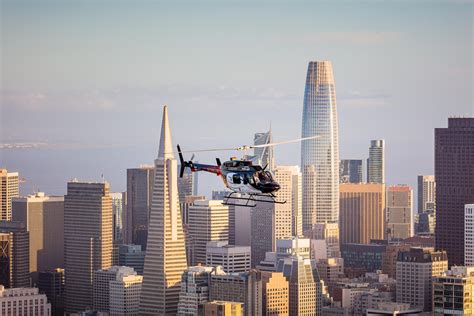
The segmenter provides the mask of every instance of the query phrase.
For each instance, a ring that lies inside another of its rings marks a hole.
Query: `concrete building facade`
[[[65,308],[66,313],[79,312],[91,307],[93,299],[93,274],[96,270],[109,268],[112,264],[113,235],[112,230],[112,201],[108,182],[98,183],[73,181],[67,183],[67,194],[64,198],[64,228]]]
[[[380,183],[359,183],[357,184],[351,183],[340,184],[340,217],[339,221],[340,229],[340,237],[341,243],[364,243],[368,244],[372,239],[384,239],[385,235],[385,185]]]

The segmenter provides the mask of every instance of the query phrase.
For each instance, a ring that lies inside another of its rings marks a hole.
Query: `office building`
[[[341,244],[341,255],[344,260],[344,268],[350,268],[361,269],[361,271],[366,272],[374,272],[382,268],[382,262],[383,256],[386,251],[387,244],[372,243],[370,244]]]
[[[29,233],[26,229],[25,225],[21,222],[0,221],[0,284],[7,288],[30,287],[29,260]]]
[[[12,211],[12,198],[19,196],[19,176],[18,172],[9,172],[5,169],[0,169],[0,221],[4,220],[11,221]]]
[[[320,279],[323,280],[326,285],[332,285],[340,278],[344,276],[344,262],[342,258],[330,258],[326,259],[319,259],[316,263],[316,265]]]
[[[35,315],[51,316],[51,304],[47,303],[47,298],[45,294],[39,294],[38,288],[15,288],[7,289],[2,285],[0,285],[0,315],[28,315],[37,316]]]
[[[341,243],[364,243],[368,244],[372,239],[384,239],[385,235],[385,185],[377,183],[360,183],[356,184],[352,183],[345,183],[340,185],[340,237]]]
[[[435,251],[431,248],[412,248],[406,252],[400,252],[398,256],[396,268],[396,301],[400,303],[408,303],[412,306],[424,308],[422,309],[427,312],[432,311],[432,278],[440,275],[448,269],[447,255],[445,251]]]
[[[109,268],[112,264],[113,231],[112,222],[112,200],[108,183],[77,182],[77,180],[67,183],[67,194],[64,198],[64,230],[65,308],[66,313],[70,313],[82,311],[91,306],[93,295],[92,287],[93,283],[93,274],[96,270]]]
[[[298,256],[304,259],[310,259],[311,255],[311,240],[304,238],[294,237],[278,240],[277,239],[276,246],[276,252],[265,252],[265,258],[256,266],[258,270],[272,272],[276,271],[279,261],[292,256]]]
[[[248,272],[236,274],[212,274],[210,281],[210,293],[209,300],[228,301],[243,303],[243,315],[249,315],[262,316],[262,277],[260,271],[252,270]]]
[[[183,273],[181,283],[181,289],[179,297],[178,310],[178,315],[198,315],[202,314],[203,304],[209,301],[209,284],[210,274],[214,271],[214,267],[200,266],[191,266]]]
[[[474,118],[449,118],[448,124],[448,128],[435,128],[435,168],[436,190],[436,228],[435,232],[436,248],[444,250],[448,253],[449,265],[463,265],[464,259],[464,210],[465,204],[473,203],[474,199]]]
[[[163,116],[160,143],[157,159],[155,161],[155,170],[152,205],[150,213],[150,220],[144,270],[140,307],[140,315],[177,314],[181,277],[187,266],[184,235],[179,205],[177,179],[177,162],[174,158],[168,115],[168,109],[166,105],[163,110]]]
[[[363,167],[362,160],[353,160],[345,159],[340,161],[339,169],[340,173],[340,183],[359,183],[363,182]]]
[[[289,316],[289,284],[282,272],[262,272],[262,316]]]
[[[228,206],[222,204],[222,201],[204,200],[206,201],[196,201],[191,205],[189,207],[189,217],[188,230],[192,251],[192,261],[193,265],[206,264],[206,246],[209,241],[223,241],[228,242],[229,230],[229,224],[228,220],[229,214],[229,210]]]
[[[204,304],[204,316],[239,316],[248,315],[244,313],[243,305],[244,304],[230,301],[211,301],[213,302],[208,302]]]
[[[274,155],[274,150],[273,146],[268,147],[260,147],[254,148],[255,163],[267,168],[266,170],[273,171],[275,166]],[[267,132],[259,133],[254,133],[254,145],[263,145],[267,144],[272,143],[272,134],[271,129]]]
[[[110,281],[121,280],[125,276],[136,276],[137,274],[132,268],[123,266],[122,267],[114,266],[107,269],[100,270],[94,271],[93,282],[93,308],[95,311],[107,313],[110,312]],[[141,275],[140,277],[140,285],[141,283]]]
[[[303,231],[307,231],[316,223],[337,222],[339,218],[339,155],[338,124],[336,102],[336,93],[332,66],[330,61],[310,61],[308,67],[305,89],[302,122],[302,137],[308,137],[317,135],[321,136],[320,138],[303,141],[301,145],[301,162],[303,177]]]
[[[51,305],[52,315],[64,315],[64,269],[56,269],[51,271],[40,271],[38,275],[38,288],[40,293],[44,293],[47,297],[48,301]]]
[[[412,246],[408,244],[402,243],[398,243],[394,244],[387,244],[385,251],[382,256],[382,272],[388,275],[388,277],[395,279],[396,277],[396,265],[399,252],[405,252],[409,251]]]
[[[123,242],[123,221],[124,211],[126,208],[126,192],[117,192],[113,193],[109,193],[112,198],[113,225],[113,241]]]
[[[118,272],[116,279],[109,281],[109,311],[110,316],[118,316],[139,315],[139,307],[143,277],[133,272],[126,272],[124,273]],[[125,267],[121,267],[120,270],[124,270]]]
[[[298,166],[279,166],[275,168],[275,180],[280,184],[281,188],[276,194],[276,200],[287,202],[283,204],[276,204],[264,202],[257,202],[255,207],[252,208],[251,215],[251,235],[252,265],[255,266],[264,259],[265,252],[275,252],[276,240],[288,238],[295,235],[302,236],[301,216],[301,175]]]
[[[296,256],[291,256],[279,261],[277,267],[277,271],[283,273],[289,284],[289,315],[297,315],[301,316],[310,315],[316,315],[317,309],[317,285],[314,278],[310,259],[306,259]]]
[[[436,216],[435,211],[431,210],[429,210],[419,214],[418,215],[417,234],[422,235],[434,235],[435,233],[436,221]]]
[[[53,270],[64,266],[64,196],[47,196],[42,192],[38,192],[33,195],[12,199],[12,220],[25,223],[27,229],[30,237],[29,248],[29,269],[33,279],[33,283],[37,283],[38,271]]]
[[[183,229],[185,236],[185,244],[187,261],[187,265],[190,266],[193,264],[194,257],[193,256],[194,250],[193,245],[193,241],[192,237],[189,233],[189,208],[193,205],[195,201],[202,201],[206,200],[205,196],[185,196],[184,203],[180,203],[181,216],[183,224]]]
[[[440,275],[433,278],[433,315],[437,316],[450,315],[474,315],[474,295],[473,291],[474,285],[474,267],[470,266],[453,266],[451,269],[444,272]]]
[[[314,255],[312,259],[325,258],[337,258],[341,257],[340,246],[340,232],[338,223],[318,223],[313,226],[312,231],[305,233],[310,237]]]
[[[184,172],[182,177],[178,177],[178,184],[179,200],[180,204],[185,202],[185,198],[186,196],[190,196],[197,195],[197,188],[195,188],[195,183],[194,179],[197,174],[197,173],[192,172],[190,168],[185,168]],[[180,170],[181,166],[182,165],[178,165],[178,170]]]
[[[119,263],[118,261],[119,266],[125,266],[133,268],[139,275],[143,275],[143,271],[145,258],[145,251],[142,250],[140,245],[119,245]]]
[[[464,246],[465,246],[464,250],[465,256],[464,260],[464,264],[468,266],[474,265],[474,204],[465,204],[465,214],[464,225],[465,235]]]
[[[413,227],[413,191],[409,186],[403,185],[398,185],[396,186],[390,186],[387,188],[386,201],[386,232],[389,239],[405,239],[414,236]]]
[[[233,273],[248,272],[251,268],[251,251],[250,247],[246,246],[236,246],[230,245],[224,241],[211,241],[207,243],[206,250],[206,266],[213,267],[221,266],[226,273]]]
[[[154,178],[154,166],[148,166],[144,165],[136,168],[127,169],[126,211],[123,217],[123,227],[124,243],[129,244],[136,244],[141,245],[143,250],[146,250],[146,246],[150,211],[152,201],[152,197]]]
[[[419,175],[417,179],[418,185],[418,214],[424,213],[428,211],[435,211],[435,206],[436,188],[435,175]]]
[[[404,303],[386,302],[380,302],[376,308],[372,308],[368,309],[366,315],[369,316],[373,316],[378,315],[376,316],[391,315],[408,315],[412,316],[417,315],[426,315],[421,308],[413,307],[409,304]]]
[[[371,144],[369,148],[369,157],[367,160],[367,183],[385,183],[385,140],[371,140]]]
[[[303,232],[302,227],[302,175],[299,166],[277,166],[274,170],[275,179],[280,185],[280,189],[276,194],[278,201],[286,201],[286,204],[275,204],[275,214],[276,228],[279,232],[276,237],[280,239],[283,237],[298,236],[302,236]],[[291,223],[287,222],[291,215]],[[288,230],[284,230],[284,226],[288,226]],[[290,227],[292,231],[288,231]]]

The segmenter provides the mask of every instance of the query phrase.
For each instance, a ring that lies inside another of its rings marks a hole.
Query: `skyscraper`
[[[47,196],[42,192],[37,192],[36,194],[25,197],[13,198],[12,203],[12,220],[22,222],[26,225],[30,237],[29,249],[30,265],[29,269],[35,284],[38,281],[37,276],[38,272],[46,270],[52,270],[64,267],[64,196]]]
[[[12,197],[19,197],[19,176],[18,172],[9,172],[5,169],[0,169],[0,220],[11,220],[12,202]]]
[[[474,199],[474,118],[449,118],[448,124],[448,128],[439,128],[435,129],[435,167],[436,189],[436,223],[435,236],[436,248],[448,251],[449,265],[462,265],[464,261],[464,210],[465,204],[473,203]]]
[[[45,271],[39,272],[38,281],[38,286],[40,293],[45,293],[48,299],[51,304],[52,315],[64,315],[64,269],[56,269],[52,271]]]
[[[251,212],[251,234],[252,266],[255,266],[264,260],[265,252],[271,252],[275,251],[276,240],[280,239],[289,238],[295,235],[302,236],[301,223],[301,174],[297,166],[277,166],[274,171],[275,175],[275,179],[281,186],[280,190],[275,194],[278,201],[287,201],[283,204],[275,204],[264,202],[258,202]]]
[[[401,185],[387,187],[386,202],[386,219],[387,237],[395,239],[404,239],[413,236],[413,191],[410,186]]]
[[[465,217],[464,221],[465,239],[465,251],[464,264],[470,266],[474,266],[474,204],[465,204]]]
[[[257,163],[263,167],[267,166],[267,169],[272,171],[274,168],[274,148],[272,147],[255,148],[254,151],[255,158]],[[268,144],[272,142],[272,135],[271,128],[268,132],[260,133],[256,133],[254,136],[254,145],[261,145]]]
[[[209,241],[223,241],[228,242],[229,230],[228,214],[229,210],[228,206],[222,204],[222,201],[206,200],[202,201],[198,200],[194,202],[194,204],[189,206],[189,212],[188,233],[190,241],[190,246],[192,250],[192,265],[205,264],[206,262],[206,246]]]
[[[301,147],[301,163],[303,175],[303,232],[311,229],[313,224],[327,222],[337,222],[339,215],[339,157],[338,124],[336,102],[336,94],[332,66],[330,61],[314,61],[309,62],[306,80],[302,121],[302,137],[308,137],[316,135],[322,136],[320,138],[303,141]]]
[[[278,166],[274,169],[275,179],[280,185],[280,189],[276,194],[278,200],[287,202],[284,204],[275,204],[275,211],[277,215],[276,222],[280,223],[279,234],[277,238],[296,236],[302,236],[303,233],[302,228],[302,175],[298,166]],[[283,230],[284,225],[288,230],[286,231]],[[291,222],[287,221],[291,218]]]
[[[195,315],[200,315],[203,309],[203,304],[209,301],[209,283],[210,275],[215,268],[204,266],[191,266],[182,274],[180,297],[179,295],[178,314],[180,316]]]
[[[64,198],[64,230],[65,308],[66,313],[70,313],[82,311],[91,306],[93,297],[93,271],[109,268],[112,264],[113,235],[112,230],[112,201],[108,182],[98,183],[72,181],[67,184],[67,194]]]
[[[164,106],[160,142],[158,156],[155,160],[155,170],[152,205],[150,212],[147,247],[140,305],[140,315],[176,315],[179,297],[181,277],[187,267],[184,235],[179,205],[177,178],[177,162],[174,158],[168,115],[168,107]]]
[[[363,175],[363,169],[362,160],[359,160],[345,159],[340,161],[340,182],[343,183],[359,183],[363,182],[362,173]]]
[[[341,243],[364,243],[368,244],[373,239],[384,239],[385,235],[385,185],[376,183],[361,183],[357,184],[349,183],[340,184],[340,235]]]
[[[142,249],[146,251],[146,246],[148,230],[149,216],[152,199],[153,186],[154,180],[154,166],[141,166],[138,168],[127,169],[127,192],[126,197],[127,201],[126,206],[126,210],[123,217],[124,235],[124,242],[128,244],[136,244],[141,245]]]
[[[289,284],[289,315],[308,316],[315,316],[317,312],[317,286],[313,274],[311,263],[310,259],[304,259],[298,256],[290,256],[290,257],[280,260],[277,267],[277,271],[283,273]]]
[[[448,269],[447,255],[445,251],[435,251],[431,248],[412,248],[407,252],[399,252],[396,267],[396,301],[400,303],[409,303],[413,306],[423,307],[424,311],[432,311],[432,297],[433,293],[432,282],[433,277],[439,276]]]
[[[423,213],[427,211],[435,211],[435,206],[436,188],[435,177],[432,175],[418,175],[418,213]]]
[[[385,183],[385,140],[372,140],[369,150],[369,157],[367,160],[367,183]]]
[[[113,221],[113,241],[123,241],[123,213],[125,209],[126,205],[125,201],[126,201],[126,192],[116,192],[110,194],[112,198]]]
[[[29,266],[29,234],[23,222],[0,221],[0,285],[4,285],[6,287],[30,287]]]
[[[196,195],[197,191],[195,180],[195,177],[197,177],[197,173],[192,172],[189,168],[185,168],[185,170],[183,174],[183,177],[178,177],[178,182],[179,200],[180,204],[185,202],[185,197],[188,196]],[[180,166],[177,167],[180,169]]]

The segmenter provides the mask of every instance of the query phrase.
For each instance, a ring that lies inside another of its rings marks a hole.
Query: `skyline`
[[[447,116],[474,115],[473,95],[470,89],[473,83],[472,40],[473,4],[468,2],[446,2],[410,4],[361,2],[354,4],[341,3],[289,4],[279,2],[271,6],[264,3],[251,4],[252,11],[231,3],[229,8],[209,1],[194,6],[181,2],[177,4],[140,2],[132,7],[125,2],[103,2],[2,1],[2,77],[0,142],[22,141],[61,144],[52,149],[0,150],[0,164],[10,170],[20,170],[27,181],[22,187],[22,195],[38,188],[52,194],[65,194],[65,181],[75,177],[85,180],[99,180],[102,173],[110,181],[113,191],[124,191],[125,185],[125,169],[152,163],[156,154],[158,127],[154,122],[163,104],[168,104],[174,129],[173,142],[185,148],[195,149],[250,144],[254,133],[267,131],[271,123],[275,141],[299,137],[304,94],[303,79],[308,61],[327,59],[332,61],[338,90],[340,159],[366,159],[371,139],[386,139],[387,183],[406,183],[415,188],[417,174],[433,174],[434,149],[434,128],[447,126]],[[299,144],[275,147],[276,165],[299,165]],[[196,159],[202,162],[228,158],[226,153],[198,154]],[[201,188],[221,188],[215,177],[201,177]],[[40,169],[49,169],[50,182],[41,181]],[[182,10],[185,5],[195,10]]]

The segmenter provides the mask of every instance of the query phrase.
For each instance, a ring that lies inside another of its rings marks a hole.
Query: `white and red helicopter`
[[[189,161],[185,161],[183,157],[183,153],[190,152],[190,153],[215,151],[245,151],[256,148],[268,147],[277,145],[304,141],[318,138],[321,136],[313,136],[296,139],[259,145],[248,145],[232,148],[221,148],[202,150],[186,151],[182,151],[179,145],[177,146],[179,157],[181,163],[180,174],[182,178],[186,167],[193,172],[203,171],[215,174],[221,177],[225,186],[232,191],[224,198],[223,205],[233,205],[251,207],[256,206],[256,202],[263,202],[281,204],[287,203],[285,201],[277,201],[275,194],[281,187],[274,178],[270,171],[266,170],[267,166],[254,165],[253,162],[245,157],[240,159],[232,158],[222,164],[219,158],[216,158],[217,165],[211,165],[196,163],[192,161],[194,154]],[[246,201],[244,204],[232,203],[231,200],[242,200]]]

